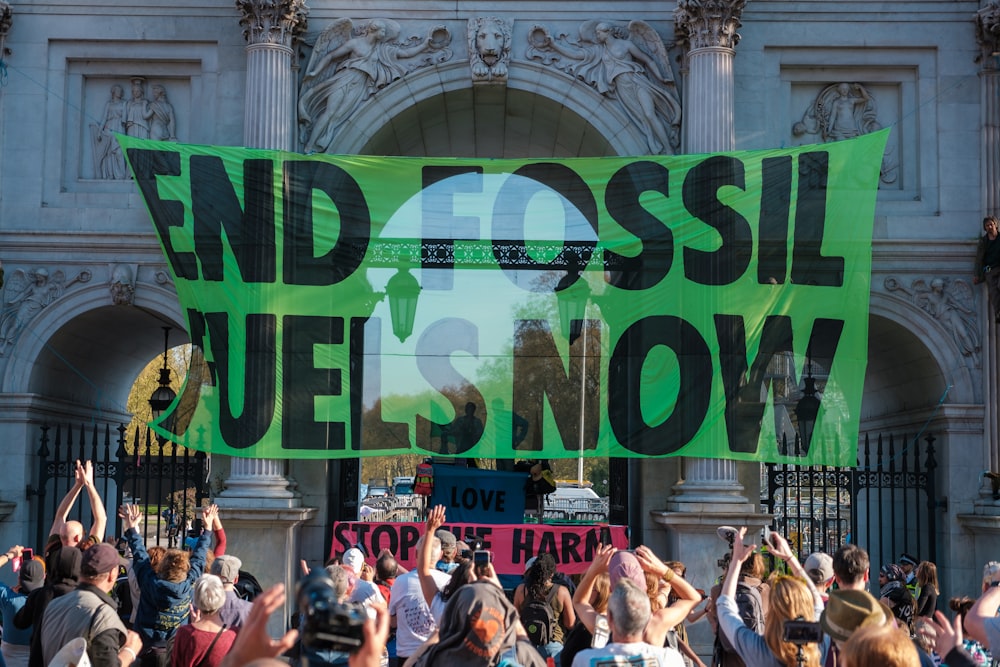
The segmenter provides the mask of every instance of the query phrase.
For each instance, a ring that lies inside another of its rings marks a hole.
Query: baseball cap
[[[128,562],[123,559],[112,545],[105,543],[101,543],[92,546],[83,552],[81,564],[81,574],[88,576],[94,576],[107,573],[115,570],[120,566],[127,566]]]
[[[830,555],[822,552],[815,552],[809,556],[804,564],[804,568],[807,573],[814,584],[819,585],[830,581],[834,575],[832,563],[834,561]]]
[[[22,591],[26,593],[36,590],[44,585],[45,573],[44,566],[38,561],[31,559],[23,562],[19,572],[19,584]]]
[[[219,577],[224,584],[234,584],[238,579],[239,572],[242,566],[241,560],[234,556],[230,555],[220,555],[215,558],[210,567],[210,573]]]
[[[643,590],[646,590],[646,584],[645,575],[640,564],[633,553],[626,551],[617,551],[610,559],[608,568],[610,579],[610,585],[613,590],[619,581],[623,578],[629,579]]]
[[[352,571],[356,575],[360,574],[364,563],[364,557],[361,551],[356,548],[351,548],[346,551],[342,559],[342,563]]]
[[[440,539],[442,550],[455,550],[457,547],[457,540],[455,536],[452,532],[445,529],[436,529],[435,536]]]

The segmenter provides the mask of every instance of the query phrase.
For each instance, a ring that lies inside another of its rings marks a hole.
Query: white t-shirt
[[[638,667],[684,667],[684,662],[679,652],[668,647],[657,647],[644,642],[626,643],[617,643],[613,642],[600,649],[593,648],[580,651],[574,658],[572,667],[611,667],[615,666]]]
[[[424,599],[417,570],[411,570],[395,579],[390,592],[389,614],[396,616],[396,637],[397,655],[407,657],[413,654],[434,632],[437,628],[434,618]],[[431,573],[440,590],[450,581],[450,576],[434,569]]]
[[[374,583],[358,578],[354,588],[349,599],[350,602],[362,603],[367,607],[373,603],[380,604],[385,604],[385,599],[381,592]]]

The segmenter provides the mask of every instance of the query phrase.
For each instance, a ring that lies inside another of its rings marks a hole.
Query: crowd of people
[[[601,544],[584,573],[566,577],[551,553],[542,553],[528,562],[521,583],[506,591],[487,550],[458,540],[445,526],[445,509],[430,508],[417,547],[416,567],[408,572],[388,550],[371,557],[360,544],[312,571],[304,564],[290,630],[276,639],[267,634],[268,619],[286,604],[282,584],[259,591],[251,603],[239,590],[242,562],[230,552],[217,506],[201,507],[201,528],[179,549],[146,545],[143,508],[130,504],[120,508],[122,551],[105,538],[107,517],[94,484],[91,463],[76,463],[74,484],[57,509],[48,540],[41,554],[16,544],[0,556],[0,566],[17,565],[18,586],[0,585],[3,664],[9,667],[233,667],[299,664],[303,667],[557,666],[730,667],[987,667],[1000,644],[1000,561],[985,566],[980,596],[950,599],[951,620],[940,609],[936,564],[906,554],[877,568],[875,590],[868,553],[849,543],[832,554],[812,553],[802,563],[785,537],[766,531],[761,545],[742,528],[719,528],[730,547],[720,561],[721,575],[706,594],[686,579],[684,563],[663,561],[647,546],[625,550]],[[687,642],[687,626],[706,619],[715,638],[711,656],[700,656]],[[94,522],[89,531],[67,518],[81,493],[88,497]],[[770,573],[761,550],[768,551]]]

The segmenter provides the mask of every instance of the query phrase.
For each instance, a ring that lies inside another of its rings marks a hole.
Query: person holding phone
[[[0,556],[0,565],[19,561],[18,584],[13,589],[0,581],[0,613],[3,623],[3,640],[0,647],[6,667],[27,667],[28,664],[33,626],[21,630],[14,625],[14,617],[25,604],[29,593],[44,586],[45,571],[41,562],[33,560],[32,550],[16,545]]]
[[[821,596],[783,537],[771,531],[768,542],[771,555],[785,562],[794,576],[778,576],[773,583],[769,596],[769,606],[765,615],[764,635],[759,634],[745,625],[739,613],[736,600],[737,584],[743,564],[756,551],[756,545],[743,543],[747,528],[741,528],[736,532],[726,576],[716,605],[719,627],[744,663],[756,667],[820,667],[830,646],[830,638],[825,635],[820,643],[811,642],[799,644],[785,638],[785,622],[805,621],[811,623],[818,620],[824,608]],[[802,663],[798,661],[800,644],[804,659]]]

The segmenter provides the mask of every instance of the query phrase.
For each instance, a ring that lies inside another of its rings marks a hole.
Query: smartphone
[[[762,534],[762,544],[769,547],[772,546],[772,542],[771,531],[768,526],[764,526]]]
[[[476,568],[484,567],[492,563],[493,559],[492,551],[487,550],[476,550],[473,555],[473,563]]]
[[[33,549],[29,548],[24,548],[22,551],[22,560],[28,561],[34,559]]]
[[[803,645],[813,643],[820,643],[823,638],[823,633],[822,626],[817,622],[796,621],[790,620],[784,622],[783,629],[783,641],[799,645]]]

